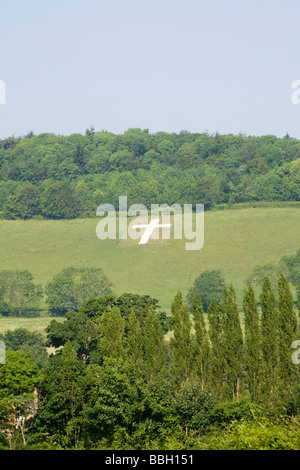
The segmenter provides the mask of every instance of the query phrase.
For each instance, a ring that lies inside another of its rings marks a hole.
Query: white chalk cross
[[[149,224],[145,224],[135,225],[131,227],[134,228],[146,228],[146,229],[143,234],[139,243],[140,244],[146,244],[149,240],[153,232],[156,228],[170,227],[172,223],[166,224],[159,224],[159,219],[152,219]]]

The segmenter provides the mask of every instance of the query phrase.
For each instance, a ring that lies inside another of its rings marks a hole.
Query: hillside
[[[272,262],[278,262],[282,256],[295,253],[299,248],[300,208],[261,208],[205,212],[205,234],[204,247],[198,251],[185,251],[184,240],[172,240],[163,243],[155,242],[141,247],[134,242],[121,243],[117,240],[98,240],[95,232],[98,219],[50,220],[30,220],[0,221],[0,237],[1,269],[27,269],[33,273],[36,282],[45,285],[58,271],[68,266],[99,266],[110,279],[117,294],[128,292],[151,295],[159,299],[162,308],[169,310],[171,302],[178,289],[185,295],[196,277],[205,270],[221,269],[228,283],[233,283],[240,303],[245,280],[254,266]]]
[[[116,206],[119,195],[127,195],[129,205],[136,203],[147,205],[148,210],[153,203],[205,204],[206,208],[215,208],[220,204],[295,201],[299,201],[300,153],[300,144],[298,140],[287,135],[282,139],[268,134],[262,137],[182,132],[178,134],[163,132],[152,134],[146,129],[128,129],[123,135],[104,131],[87,130],[86,135],[76,134],[65,136],[46,133],[38,135],[31,133],[23,137],[0,140],[0,217],[9,220],[34,218],[38,216],[51,220],[83,218],[94,217],[98,205],[106,202]]]

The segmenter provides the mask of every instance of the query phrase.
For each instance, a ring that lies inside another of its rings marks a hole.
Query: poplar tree
[[[262,361],[261,338],[260,321],[258,308],[253,287],[250,285],[247,290],[244,291],[243,302],[243,307],[245,318],[244,317],[245,327],[245,363],[247,374],[247,382],[251,398],[254,401],[259,398],[261,390],[261,385],[263,376],[262,371]]]
[[[144,325],[144,333],[145,369],[145,377],[148,382],[152,380],[156,376],[161,375],[159,376],[164,377],[166,369],[166,349],[165,345],[164,332],[157,316],[155,312],[151,308],[147,314]]]
[[[129,363],[134,364],[136,368],[140,370],[142,368],[143,360],[143,339],[140,322],[133,310],[128,318],[127,327],[127,334],[125,344],[126,342],[126,357]]]
[[[294,308],[294,304],[289,284],[285,276],[282,273],[278,280],[278,289],[279,297],[278,301],[279,315],[279,347],[280,369],[280,375],[286,387],[290,385],[294,385],[297,377],[297,368],[293,363],[291,359],[291,344],[296,339],[297,325],[297,316]]]
[[[173,377],[178,386],[189,380],[191,375],[192,359],[192,353],[191,330],[192,325],[189,313],[187,302],[183,301],[182,293],[178,291],[173,301],[171,307],[171,312],[173,320],[173,330],[174,336],[170,338],[170,343],[172,351],[173,365]]]
[[[219,307],[214,298],[212,300],[208,308],[209,336],[211,352],[210,355],[210,373],[209,380],[211,389],[218,398],[222,398],[225,384],[225,368],[224,345],[224,339],[220,311]]]
[[[228,394],[234,399],[238,399],[242,390],[243,366],[243,337],[236,300],[236,295],[232,285],[224,289],[222,300],[220,304],[222,325],[223,325],[224,343],[224,352],[226,364],[226,381]]]
[[[204,317],[204,312],[201,300],[197,290],[194,297],[193,307],[194,327],[195,332],[194,336],[193,351],[194,361],[194,365],[196,376],[199,380],[202,391],[208,383],[210,351],[209,340]]]
[[[273,400],[275,397],[275,393],[278,389],[278,373],[279,351],[278,345],[279,337],[279,329],[278,314],[275,295],[272,289],[270,281],[267,276],[264,280],[260,297],[261,305],[261,325],[262,345],[263,367],[263,375],[264,377],[263,390],[265,397],[269,400]]]
[[[101,353],[104,358],[115,359],[124,358],[124,344],[125,322],[124,318],[121,315],[120,311],[118,307],[113,307],[106,310],[102,315],[100,324],[101,326],[101,334],[100,345]]]

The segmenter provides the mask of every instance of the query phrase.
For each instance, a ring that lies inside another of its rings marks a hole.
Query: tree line
[[[205,314],[199,293],[195,291],[192,312],[180,291],[175,295],[171,306],[172,332],[166,333],[154,304],[148,297],[130,296],[121,301],[109,295],[91,299],[77,312],[68,311],[62,324],[53,319],[47,329],[47,346],[55,347],[55,353],[48,358],[47,364],[37,364],[29,353],[21,349],[17,339],[9,338],[15,350],[8,350],[6,364],[0,367],[0,381],[1,447],[36,449],[159,449],[252,448],[299,449],[300,435],[297,424],[300,414],[300,398],[299,367],[292,359],[292,344],[299,334],[298,318],[288,281],[282,273],[278,279],[278,295],[273,291],[269,278],[265,278],[260,293],[259,303],[251,285],[245,288],[243,298],[243,313],[238,312],[234,287],[230,285],[224,288],[221,300],[217,303],[213,298]],[[33,399],[32,390],[35,386],[38,391],[38,406],[34,413],[28,405]],[[14,426],[19,416],[25,416],[22,430]]]
[[[222,204],[253,203],[264,201],[300,201],[300,141],[290,137],[231,135],[183,132],[177,133],[158,132],[151,135],[147,129],[130,129],[122,134],[116,134],[106,131],[97,132],[91,128],[84,134],[75,134],[64,136],[47,133],[36,135],[31,132],[22,137],[11,137],[0,141],[0,217],[7,219],[25,219],[38,217],[49,219],[67,219],[79,217],[95,217],[97,205],[109,203],[117,207],[119,195],[127,195],[129,204],[140,203],[149,208],[152,203],[178,204],[191,204],[202,203],[209,209]]]
[[[36,284],[32,274],[27,270],[4,270],[0,271],[0,313],[4,316],[37,316],[40,314],[42,298],[45,297],[47,309],[52,316],[62,316],[68,311],[72,309],[78,310],[89,298],[112,293],[111,283],[100,268],[84,268],[71,266],[64,269],[56,274],[50,282],[48,282],[44,288],[41,284]]]

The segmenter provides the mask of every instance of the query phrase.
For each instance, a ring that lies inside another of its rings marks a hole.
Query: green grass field
[[[293,254],[299,249],[300,217],[300,208],[294,207],[283,208],[259,208],[205,212],[205,232],[204,247],[198,251],[185,251],[185,240],[171,240],[161,244],[156,242],[148,245],[138,245],[136,241],[128,243],[121,243],[117,240],[98,240],[95,230],[99,219],[85,219],[50,221],[44,220],[12,221],[0,220],[1,269],[28,269],[34,276],[35,282],[45,284],[58,272],[66,266],[88,266],[101,267],[113,284],[114,291],[118,294],[125,292],[151,295],[159,299],[162,308],[168,311],[172,300],[178,289],[185,295],[196,277],[205,270],[221,269],[228,283],[233,283],[237,293],[238,302],[241,303],[245,280],[254,266],[277,261],[284,255]],[[6,322],[16,326],[31,325],[35,329],[42,328],[50,320],[46,317],[31,319],[0,319],[0,329],[7,329]]]

